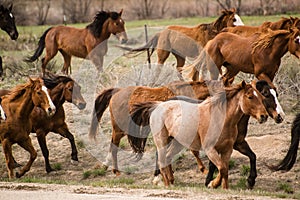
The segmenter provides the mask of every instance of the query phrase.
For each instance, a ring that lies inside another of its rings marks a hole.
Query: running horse
[[[29,136],[32,126],[30,115],[35,106],[41,107],[47,114],[47,116],[51,116],[55,113],[56,109],[52,101],[51,100],[46,87],[45,86],[42,79],[32,79],[30,77],[27,83],[19,85],[12,89],[10,93],[2,97],[2,105],[7,117],[6,121],[0,124],[0,137],[4,154],[5,156],[9,180],[15,177],[13,172],[14,164],[14,160],[12,154],[12,145],[16,143],[30,153],[30,157],[27,163],[20,171],[16,173],[16,177],[18,178],[24,175],[28,171],[29,171],[32,164],[37,157],[37,153],[32,144],[31,140]]]
[[[103,91],[99,94],[95,101],[93,117],[89,134],[90,137],[95,138],[96,136],[98,126],[104,112],[109,105],[112,128],[112,142],[106,160],[103,164],[108,167],[112,158],[113,173],[119,174],[117,158],[118,149],[120,141],[123,137],[127,135],[130,144],[134,152],[141,156],[144,151],[144,149],[147,137],[142,137],[129,131],[129,125],[131,120],[130,111],[133,104],[148,101],[165,101],[178,95],[191,97],[196,99],[203,100],[212,94],[222,89],[223,85],[221,81],[207,81],[201,82],[198,81],[194,82],[175,82],[165,86],[157,88],[153,88],[142,86],[132,86],[124,88],[110,88]],[[251,172],[248,179],[249,187],[253,187],[255,183],[255,179],[257,175],[256,170],[256,156],[250,148],[245,138],[247,134],[247,129],[249,117],[245,116],[239,123],[239,135],[234,148],[243,154],[249,157],[251,165]],[[276,93],[265,81],[258,81],[256,85],[258,91],[265,96],[264,102],[269,115],[274,119],[276,123],[281,123],[285,115],[282,110],[277,98]],[[199,168],[202,172],[206,171],[200,160],[198,152],[192,152],[196,157]],[[155,171],[155,176],[159,175],[159,171]]]
[[[250,84],[246,84],[243,80],[243,82],[233,87],[225,88],[223,92],[218,93],[202,102],[198,104],[177,100],[163,102],[157,101],[145,102],[133,105],[132,113],[133,119],[138,119],[145,125],[149,125],[152,133],[154,142],[158,152],[158,160],[161,173],[166,187],[174,183],[174,178],[171,163],[173,157],[185,147],[197,152],[202,148],[208,157],[217,167],[219,172],[216,178],[210,182],[208,186],[212,188],[216,188],[222,184],[222,189],[228,189],[229,185],[228,180],[228,175],[229,161],[238,132],[237,124],[239,120],[244,114],[253,116],[259,123],[264,123],[267,119],[268,115],[263,102],[263,96],[254,88]],[[171,136],[172,140],[168,141]]]
[[[194,63],[187,67],[187,69],[192,71],[189,75],[193,80],[197,80],[199,76],[195,76],[196,72],[202,70],[202,74],[200,74],[200,79],[205,79],[204,76],[207,70],[209,71],[211,79],[214,80],[218,79],[219,74],[222,74],[221,67],[226,66],[226,72],[222,77],[225,84],[232,82],[234,77],[240,72],[254,74],[258,80],[266,80],[274,89],[276,88],[272,82],[278,70],[281,63],[281,58],[288,52],[300,59],[300,31],[296,27],[289,30],[278,30],[274,31],[270,30],[265,34],[255,34],[249,37],[245,37],[226,32],[218,34],[215,38],[209,41],[199,56]]]
[[[174,26],[170,26],[166,29],[158,33],[146,44],[142,47],[131,49],[132,48],[120,47],[131,52],[128,53],[134,53],[148,50],[152,49],[150,56],[151,56],[156,48],[157,50],[157,61],[162,66],[171,53],[174,55],[177,61],[177,65],[176,68],[178,72],[178,76],[180,80],[183,80],[181,73],[184,65],[186,57],[190,57],[194,58],[198,56],[203,47],[205,46],[207,42],[216,36],[223,28],[228,27],[244,25],[241,19],[236,13],[235,9],[229,10],[224,10],[217,20],[213,22],[206,24],[200,24],[196,26],[192,27]]]
[[[80,58],[89,59],[94,63],[99,71],[103,71],[103,60],[108,48],[107,41],[111,34],[115,35],[121,43],[125,43],[127,40],[127,35],[125,31],[124,22],[121,17],[122,13],[122,9],[119,13],[102,11],[98,12],[95,17],[93,22],[88,25],[83,29],[80,29],[72,27],[60,26],[52,27],[46,30],[41,37],[38,43],[38,47],[33,55],[25,60],[29,62],[35,62],[42,53],[45,47],[46,49],[46,53],[44,58],[42,58],[42,71],[44,76],[45,74],[47,63],[56,55],[58,51],[61,53],[64,59],[64,64],[62,72],[68,75],[70,66],[70,73],[71,71],[71,57],[75,56]]]
[[[2,5],[0,5],[0,28],[3,30],[10,36],[11,40],[15,40],[17,39],[19,34],[18,33],[15,23],[15,18],[11,11],[12,11],[13,6],[12,4],[7,8],[6,8]],[[0,55],[0,76],[3,76],[2,58]]]

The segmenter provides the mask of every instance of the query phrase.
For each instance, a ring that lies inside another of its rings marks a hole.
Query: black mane
[[[99,11],[94,18],[94,21],[85,27],[90,30],[92,34],[96,37],[99,37],[101,34],[102,28],[104,23],[109,17],[113,19],[114,20],[118,19],[119,15],[117,12],[113,12]]]
[[[48,74],[48,77],[44,77],[42,78],[46,87],[49,89],[53,89],[55,87],[60,83],[66,83],[74,80],[69,77],[63,76],[57,76],[53,75],[49,76]]]

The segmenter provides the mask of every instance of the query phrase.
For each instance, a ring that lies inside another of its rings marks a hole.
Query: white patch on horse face
[[[270,89],[270,92],[273,96],[275,100],[276,106],[276,110],[278,114],[280,114],[283,119],[285,118],[285,114],[277,98],[276,93],[274,89]]]
[[[10,17],[13,18],[13,14],[11,13],[9,13]]]
[[[252,92],[254,93],[254,96],[258,97],[258,95],[256,91]]]
[[[43,86],[42,85],[42,89],[45,93],[47,97],[50,107],[51,108],[54,113],[56,108],[52,101],[49,95],[47,87]]]
[[[236,20],[233,24],[236,26],[244,26],[244,24],[241,19],[239,15],[235,14],[234,17]]]
[[[296,40],[299,45],[300,43],[300,36],[298,36],[295,38],[295,42]]]
[[[1,118],[4,120],[6,120],[6,116],[2,106],[0,105]]]

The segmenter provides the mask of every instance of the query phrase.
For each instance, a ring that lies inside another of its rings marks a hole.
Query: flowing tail
[[[40,38],[39,42],[38,43],[38,47],[35,52],[34,55],[25,59],[26,62],[33,62],[38,59],[39,55],[40,57],[45,47],[45,40],[47,33],[54,27],[51,27],[47,29]]]
[[[289,171],[293,166],[295,162],[297,157],[297,153],[299,144],[300,134],[300,113],[296,115],[296,117],[293,122],[291,132],[291,142],[290,147],[285,157],[281,162],[281,163],[276,166],[270,166],[270,170],[271,169],[275,171],[283,170],[284,171]]]
[[[130,112],[132,120],[130,121],[129,128],[128,140],[132,148],[135,153],[143,153],[147,139],[148,136],[150,132],[149,122],[150,116],[153,110],[157,107],[158,103],[157,101],[153,101],[149,102],[145,102],[133,105],[133,107],[131,111]]]
[[[96,139],[96,134],[98,131],[98,124],[102,117],[104,112],[108,106],[110,101],[110,100],[114,94],[120,90],[122,89],[120,88],[111,88],[105,90],[100,94],[97,97],[94,104],[94,108],[92,118],[91,127],[89,133],[89,137],[95,139]]]
[[[148,41],[145,45],[141,47],[133,48],[122,46],[117,45],[117,47],[118,47],[124,50],[129,51],[129,52],[124,55],[130,56],[129,55],[137,56],[141,53],[147,50],[150,50],[151,48],[150,56],[152,55],[155,50],[157,46],[158,41],[160,34],[161,33],[158,33]]]
[[[207,54],[205,48],[200,52],[200,53],[198,57],[193,62],[193,63],[185,67],[184,68],[184,72],[182,73],[186,74],[185,76],[190,79],[194,81],[198,81],[199,80],[199,76],[201,71],[199,70],[203,70],[202,71],[201,75],[203,75],[206,73],[203,71],[208,70],[205,68],[207,67],[202,65],[206,64],[203,62],[206,62],[206,58]]]

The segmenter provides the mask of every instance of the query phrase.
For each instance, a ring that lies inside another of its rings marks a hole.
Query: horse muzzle
[[[12,40],[16,40],[17,39],[19,35],[17,31],[11,31],[9,34],[9,35]]]
[[[260,115],[258,119],[257,117],[257,121],[261,124],[266,122],[268,117],[268,115]]]
[[[277,122],[278,124],[283,122],[284,118],[283,120],[283,116],[282,118],[280,114],[278,114],[274,119],[276,124]]]
[[[49,116],[53,116],[55,114],[56,110],[56,108],[54,107],[49,107],[46,112],[47,112],[48,117]]]
[[[76,105],[79,110],[81,110],[85,109],[86,105],[85,101],[84,103],[81,102],[77,104]]]
[[[128,38],[126,32],[124,32],[116,34],[116,36],[120,42],[121,44],[125,44],[128,40]]]

